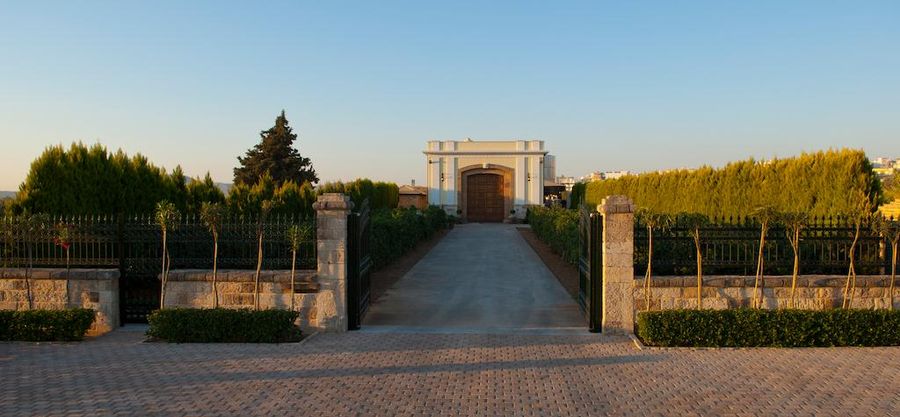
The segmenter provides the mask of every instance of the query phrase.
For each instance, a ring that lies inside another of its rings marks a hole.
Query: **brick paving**
[[[141,333],[120,331],[82,343],[60,344],[0,343],[0,416],[35,415],[305,415],[334,416],[385,415],[535,415],[879,415],[900,415],[900,348],[772,349],[721,350],[638,350],[627,340],[606,340],[594,335],[426,334],[354,333],[317,335],[302,344],[264,345],[143,343]]]

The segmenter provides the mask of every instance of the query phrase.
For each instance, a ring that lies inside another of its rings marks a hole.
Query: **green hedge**
[[[386,266],[412,249],[421,241],[428,238],[438,231],[448,227],[449,220],[444,210],[435,206],[431,206],[424,211],[411,208],[388,210],[377,210],[372,212],[371,247],[373,262],[376,270]]]
[[[844,149],[803,154],[798,157],[765,161],[749,160],[729,163],[723,168],[702,167],[694,170],[679,170],[631,175],[616,179],[595,181],[587,185],[585,203],[593,208],[609,195],[626,195],[632,199],[636,206],[649,208],[661,213],[675,214],[683,212],[701,213],[710,217],[749,216],[759,206],[770,206],[784,212],[805,212],[815,216],[842,215],[856,210],[856,196],[869,196],[877,206],[882,194],[880,182],[864,152]]]
[[[637,323],[638,335],[646,345],[658,346],[701,347],[821,347],[844,346],[900,346],[900,311],[880,310],[829,310],[825,311],[736,309],[732,310],[672,310],[639,312]]]
[[[294,324],[300,312],[284,310],[264,310],[258,311],[246,309],[237,310],[220,308],[214,309],[173,308],[154,311],[148,318],[150,326],[147,335],[151,337],[174,343],[277,343],[298,341],[300,337],[300,329]]]
[[[76,341],[81,340],[94,321],[95,315],[94,309],[79,309],[56,310],[0,311],[0,341]]]
[[[527,221],[538,238],[549,245],[553,251],[560,255],[564,260],[572,264],[577,264],[580,255],[579,214],[578,210],[570,210],[556,207],[552,208],[538,207],[528,209]]]

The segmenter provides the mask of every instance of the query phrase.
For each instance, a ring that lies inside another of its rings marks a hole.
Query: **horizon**
[[[868,157],[899,157],[900,56],[890,53],[900,39],[900,3],[883,1],[844,5],[807,1],[727,4],[709,1],[688,5],[566,3],[566,7],[537,3],[489,3],[422,4],[411,2],[345,5],[306,3],[262,7],[230,4],[57,4],[53,7],[14,3],[0,19],[0,53],[10,62],[0,69],[6,99],[0,102],[0,190],[17,191],[32,161],[48,146],[81,141],[144,156],[169,171],[179,164],[191,178],[210,173],[216,182],[231,183],[238,156],[258,142],[258,132],[270,128],[282,108],[297,134],[300,152],[310,159],[323,182],[359,178],[425,184],[425,142],[434,139],[541,139],[557,160],[557,175],[580,177],[599,170],[644,172],[706,165],[718,167],[737,160],[783,158],[830,148],[862,149]]]

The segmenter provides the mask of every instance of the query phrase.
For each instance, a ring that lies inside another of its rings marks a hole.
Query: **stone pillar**
[[[634,314],[633,291],[634,272],[633,263],[634,237],[634,205],[628,197],[615,194],[604,199],[598,209],[603,216],[602,250],[603,255],[602,270],[603,275],[602,332],[609,334],[632,334],[634,330]]]
[[[348,216],[354,205],[347,195],[336,193],[328,193],[319,196],[313,207],[316,211],[317,219],[317,274],[320,290],[316,296],[316,316],[315,325],[322,330],[333,332],[342,332],[347,330],[347,279],[348,273],[347,262],[348,226]]]

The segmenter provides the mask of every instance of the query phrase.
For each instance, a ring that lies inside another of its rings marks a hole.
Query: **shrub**
[[[299,312],[284,310],[265,310],[257,311],[246,309],[235,310],[219,308],[213,309],[170,308],[155,311],[148,316],[150,327],[147,333],[148,336],[175,343],[277,343],[299,341],[300,331],[294,323],[299,316]]]
[[[76,341],[81,340],[94,321],[95,315],[94,309],[80,309],[54,310],[2,311],[0,311],[0,340],[7,341]]]
[[[579,211],[555,207],[551,208],[539,207],[531,207],[528,212],[527,219],[538,238],[549,245],[553,251],[560,255],[567,263],[577,264],[580,254],[579,219]]]
[[[900,311],[880,310],[830,310],[824,311],[736,309],[732,310],[672,310],[639,312],[637,323],[638,336],[648,345],[659,346],[704,347],[821,347],[844,346],[900,346]]]
[[[389,264],[413,248],[421,241],[431,236],[436,232],[447,227],[448,220],[444,211],[438,207],[431,206],[423,212],[413,208],[386,210],[373,210],[371,220],[371,249],[374,266],[376,270]]]

